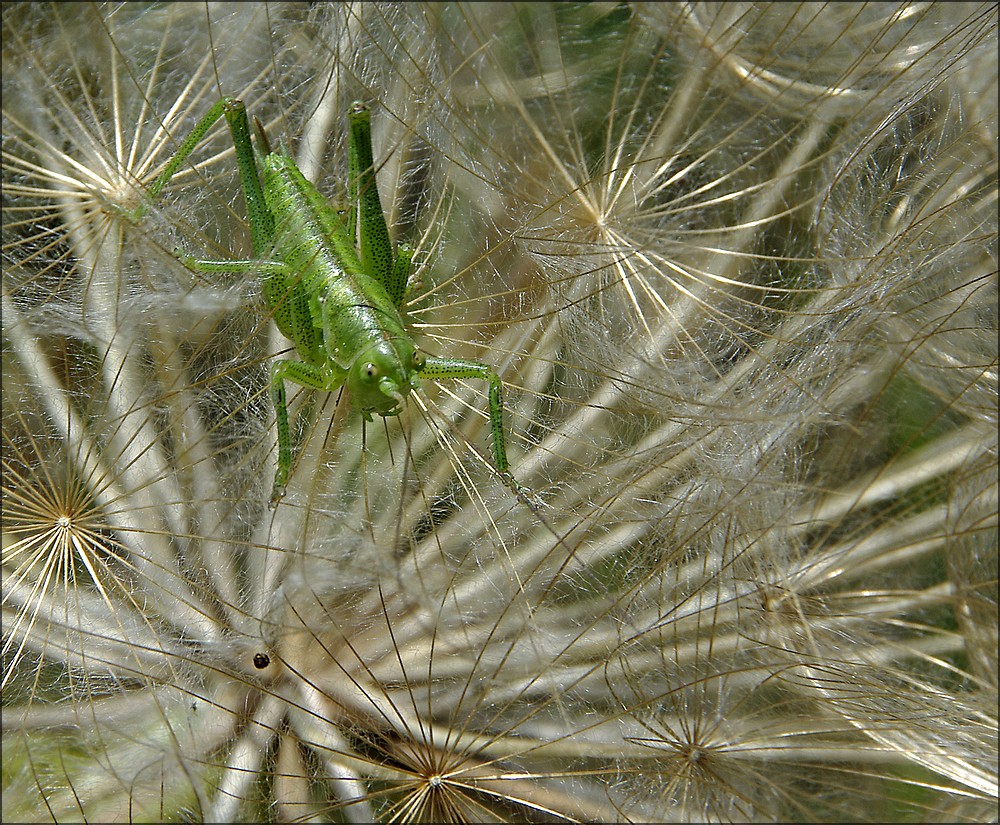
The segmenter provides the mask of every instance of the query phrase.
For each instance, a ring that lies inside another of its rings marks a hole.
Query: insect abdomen
[[[381,284],[365,273],[341,218],[287,156],[273,152],[264,159],[264,194],[275,221],[275,257],[288,264],[293,271],[285,280],[282,290],[292,298],[285,302],[296,334],[290,336],[278,321],[279,329],[295,341],[308,341],[309,357],[299,345],[300,356],[314,363],[322,362],[316,353],[325,345],[327,354],[345,368],[374,341],[390,338],[407,338],[399,313]],[[324,310],[330,325],[330,340],[324,341],[323,327]],[[275,290],[265,284],[269,303]]]

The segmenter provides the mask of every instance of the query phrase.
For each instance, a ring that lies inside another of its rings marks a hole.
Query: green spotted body
[[[284,151],[271,151],[261,129],[259,137],[265,149],[259,156],[253,150],[245,107],[240,101],[224,97],[202,118],[149,190],[154,199],[216,120],[225,115],[232,135],[248,212],[254,261],[209,261],[180,256],[186,265],[197,271],[257,274],[262,278],[264,298],[280,331],[293,342],[300,360],[278,359],[271,366],[271,392],[276,414],[278,459],[272,495],[272,505],[282,497],[293,462],[285,385],[287,381],[329,392],[347,384],[352,398],[365,417],[398,415],[409,392],[419,386],[419,375],[435,378],[480,378],[488,382],[492,454],[501,478],[519,496],[523,491],[509,471],[503,426],[502,384],[493,369],[472,360],[424,357],[407,333],[400,312],[413,253],[405,246],[393,250],[377,190],[372,155],[369,110],[356,102],[349,112],[350,127],[348,192],[350,207],[344,214],[334,210]],[[132,217],[140,219],[148,204],[138,208]]]
[[[278,271],[264,277],[264,294],[279,330],[294,343],[301,360],[345,374],[363,350],[375,342],[398,342],[403,349],[413,349],[399,312],[380,282],[367,274],[348,236],[342,217],[333,210],[287,155],[272,152],[265,158],[263,168],[263,188],[267,205],[272,214],[284,216],[275,231],[272,255],[288,267],[288,272]]]

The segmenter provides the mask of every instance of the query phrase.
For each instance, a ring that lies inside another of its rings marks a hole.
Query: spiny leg
[[[176,257],[184,266],[194,271],[204,273],[233,274],[250,274],[277,275],[286,276],[292,271],[288,264],[280,261],[262,260],[219,260],[199,259],[180,250],[175,250]]]
[[[488,398],[491,434],[491,445],[495,463],[501,479],[514,493],[520,496],[525,495],[526,491],[514,478],[509,469],[503,423],[503,386],[499,377],[491,368],[477,362],[458,359],[428,357],[424,366],[420,371],[420,375],[434,379],[445,378],[480,378],[488,382]]]
[[[252,252],[255,258],[263,255],[273,243],[275,231],[274,217],[266,204],[260,180],[258,168],[250,136],[250,130],[245,105],[240,99],[223,98],[223,110],[230,128],[246,203],[251,235]]]
[[[325,369],[299,361],[285,360],[275,360],[271,366],[271,395],[276,417],[276,426],[278,441],[278,458],[270,505],[272,509],[284,495],[292,463],[292,442],[288,417],[285,381],[290,381],[300,385],[329,392],[338,388],[342,381]]]
[[[224,96],[199,120],[190,134],[147,190],[147,199],[128,216],[135,222],[139,222],[164,188],[219,118],[225,116],[230,129],[248,212],[254,257],[261,255],[273,241],[274,231],[274,219],[266,204],[261,187],[255,156],[253,150],[245,107],[242,101]]]
[[[270,502],[273,508],[283,496],[292,462],[292,447],[284,382],[288,380],[307,387],[330,391],[339,387],[343,379],[326,369],[299,361],[279,360],[272,363],[270,386],[272,400],[275,411],[278,446],[278,462]],[[270,278],[286,278],[290,271],[289,266],[283,262],[269,261],[200,260],[180,253],[179,258],[184,265],[195,271],[223,273],[260,273],[266,281]]]
[[[309,362],[316,363],[324,356],[322,338],[312,325],[308,306],[296,286],[294,268],[281,261],[265,260],[212,260],[198,259],[180,250],[175,250],[175,255],[182,264],[193,271],[207,273],[260,275],[265,296],[279,330],[294,342],[301,356]]]
[[[397,309],[401,309],[411,269],[413,249],[409,244],[401,243],[397,247],[396,257],[393,266],[390,283],[386,285],[387,293]]]
[[[214,104],[198,122],[190,134],[151,185],[146,192],[147,199],[130,214],[130,218],[137,223],[143,218],[151,205],[208,131],[223,114],[228,99],[224,98]]]
[[[366,272],[383,286],[396,307],[401,305],[409,270],[409,261],[412,251],[407,254],[401,249],[398,255],[394,254],[376,183],[370,126],[371,116],[368,107],[360,102],[355,102],[348,113],[350,125],[348,191],[350,210],[348,220],[348,231],[352,239],[356,238],[362,263]]]

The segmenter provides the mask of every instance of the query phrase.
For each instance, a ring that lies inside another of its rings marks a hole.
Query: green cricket
[[[270,369],[270,389],[276,416],[278,457],[270,504],[274,507],[284,495],[293,462],[285,382],[332,393],[345,384],[367,422],[374,412],[384,417],[399,415],[408,393],[419,386],[418,375],[433,378],[477,378],[487,381],[492,453],[501,481],[522,499],[524,491],[509,470],[503,423],[503,386],[493,369],[475,361],[425,356],[414,344],[400,314],[411,266],[412,250],[403,244],[394,250],[376,185],[369,108],[358,101],[349,108],[348,211],[336,210],[304,176],[286,150],[272,151],[260,121],[256,121],[259,150],[253,148],[246,108],[240,99],[222,98],[204,115],[148,190],[148,200],[130,215],[137,222],[220,116],[225,116],[232,136],[249,220],[253,260],[202,260],[178,252],[178,258],[192,271],[256,275],[262,277],[263,295],[278,328],[294,344],[300,360],[275,359]]]

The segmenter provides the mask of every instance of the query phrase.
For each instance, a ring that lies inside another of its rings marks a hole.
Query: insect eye
[[[380,372],[378,367],[374,363],[370,362],[365,365],[364,372],[365,375],[369,381],[375,381],[379,378]]]
[[[268,655],[263,653],[256,653],[253,658],[253,664],[258,669],[265,669],[270,663],[270,659]]]
[[[426,364],[426,357],[419,351],[414,351],[412,358],[412,367],[417,371],[422,370]]]

